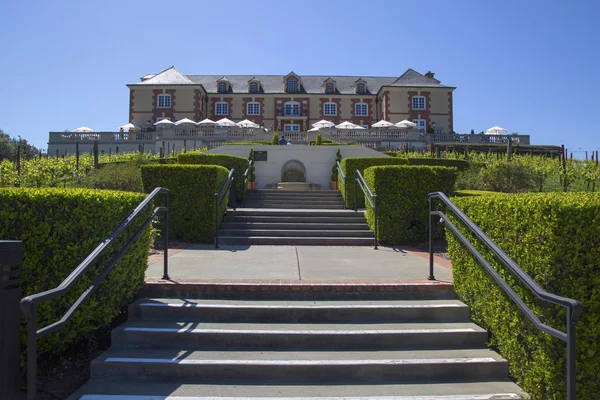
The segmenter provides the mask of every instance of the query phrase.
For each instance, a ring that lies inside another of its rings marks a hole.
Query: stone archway
[[[283,165],[281,172],[281,182],[306,182],[306,170],[304,166],[300,161],[294,160],[290,160]]]

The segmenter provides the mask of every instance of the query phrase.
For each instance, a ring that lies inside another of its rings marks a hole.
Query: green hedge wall
[[[515,195],[499,194],[486,196],[451,198],[459,207],[526,272],[543,288],[551,293],[578,300],[583,304],[584,310],[577,327],[577,399],[597,399],[600,391],[600,193],[536,193]],[[448,232],[448,250],[452,259],[455,290],[461,299],[470,305],[473,320],[491,332],[491,343],[509,362],[510,373],[534,399],[564,399],[566,383],[566,346],[563,342],[537,330],[521,313],[456,239]],[[565,313],[562,308],[548,305],[537,300],[476,241],[471,241],[542,321],[560,330],[565,330]]]
[[[469,168],[470,165],[469,162],[462,160],[447,159],[427,158],[408,158],[408,164],[414,166],[423,165],[430,166],[451,167],[455,167],[460,171]]]
[[[358,169],[362,174],[367,167],[386,165],[406,165],[407,163],[406,159],[398,159],[390,157],[352,157],[348,158],[344,158],[340,164],[344,173],[346,176],[346,182],[340,179],[338,180],[338,184],[343,196],[346,200],[346,206],[349,208],[354,208],[354,171]],[[357,189],[357,207],[365,207],[363,194],[359,187]],[[346,190],[348,191],[347,196],[346,195]]]
[[[4,240],[23,240],[24,258],[22,267],[23,296],[29,295],[55,288],[115,229],[125,220],[146,195],[135,193],[101,190],[79,189],[0,189],[0,238]],[[139,289],[143,286],[152,234],[150,225],[133,245],[93,295],[89,298],[66,326],[40,340],[39,345],[40,352],[61,350],[68,344],[111,322],[123,306],[133,300]],[[96,276],[98,272],[116,253],[152,210],[148,207],[126,231],[121,234],[121,238],[109,246],[97,264],[84,275],[67,295],[58,299],[42,303],[38,308],[38,327],[58,321]],[[23,362],[26,339],[24,321],[21,329],[22,357]]]
[[[214,194],[218,192],[226,180],[229,172],[225,167],[213,165],[145,165],[141,167],[144,190],[148,193],[156,187],[164,187],[171,190],[169,205],[169,236],[187,241],[210,243],[214,239],[215,223],[215,215]],[[219,214],[221,218],[226,209],[226,199]]]
[[[454,185],[457,172],[455,168],[420,166],[380,166],[367,168],[364,174],[365,182],[377,196],[378,218],[378,240],[385,244],[396,244],[411,240],[423,240],[427,238],[428,220],[428,209],[427,194],[438,191],[450,193]],[[367,202],[367,220],[371,228],[374,229],[374,211]]]
[[[228,170],[235,169],[236,193],[236,197],[237,201],[243,201],[246,189],[244,182],[243,175],[248,165],[248,159],[241,157],[223,154],[216,154],[204,153],[196,151],[191,151],[193,152],[182,153],[178,155],[179,164],[219,165],[227,168]]]

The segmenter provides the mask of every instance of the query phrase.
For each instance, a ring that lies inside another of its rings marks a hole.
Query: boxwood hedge
[[[80,189],[10,189],[0,189],[0,238],[4,240],[19,240],[23,241],[24,257],[22,268],[23,296],[42,292],[56,287],[115,229],[120,225],[144,198],[145,194],[102,190]],[[139,289],[143,286],[152,234],[150,225],[133,245],[100,286],[65,327],[39,340],[39,352],[59,350],[87,333],[107,324],[117,315],[121,307],[133,300]],[[42,327],[59,320],[62,316],[96,276],[100,268],[108,262],[151,212],[149,207],[120,237],[107,248],[104,254],[76,284],[73,290],[63,297],[40,304],[38,308],[38,326]],[[25,329],[25,324],[21,328],[22,357],[24,361]]]
[[[455,203],[533,279],[548,292],[578,300],[583,304],[584,310],[577,326],[577,399],[597,399],[600,389],[600,193],[535,193],[513,195],[503,194],[470,197],[452,198]],[[451,232],[447,232],[448,250],[452,258],[455,291],[471,308],[473,320],[491,332],[491,343],[509,362],[510,373],[534,399],[564,399],[566,383],[566,346],[563,342],[537,330],[521,313],[456,239]],[[565,313],[563,309],[539,301],[525,288],[470,235],[466,235],[484,256],[542,321],[560,330],[566,330]]]
[[[169,237],[178,238],[188,241],[209,243],[213,240],[215,229],[215,213],[214,194],[218,192],[227,178],[229,172],[227,168],[215,165],[145,165],[141,167],[143,184],[146,192],[150,192],[156,187],[164,187],[171,190],[169,206]],[[219,214],[222,218],[227,205],[225,200]]]
[[[396,244],[412,240],[423,240],[427,238],[428,220],[428,209],[427,194],[431,192],[440,191],[447,193],[451,192],[455,181],[457,172],[455,168],[420,166],[379,166],[367,168],[364,174],[365,182],[377,196],[378,218],[378,238],[381,243],[388,244]],[[367,202],[367,220],[371,228],[374,229],[374,211]]]
[[[248,165],[248,159],[241,157],[223,154],[216,154],[204,153],[197,151],[191,151],[193,152],[181,153],[177,156],[180,164],[220,165],[227,168],[228,170],[235,169],[236,193],[236,197],[237,201],[242,201],[244,197],[246,188],[244,185],[244,180],[243,175]]]

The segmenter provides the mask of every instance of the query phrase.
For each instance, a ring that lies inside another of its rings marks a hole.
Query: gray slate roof
[[[248,93],[248,82],[252,79],[259,80],[261,84],[261,93],[284,93],[284,75],[182,75],[174,66],[148,79],[131,85],[178,85],[183,84],[202,85],[208,93],[217,93],[218,81],[228,80],[230,85],[229,93]],[[337,94],[355,94],[354,84],[359,80],[366,82],[367,93],[375,94],[384,86],[411,87],[428,87],[453,88],[441,84],[439,80],[427,77],[409,68],[401,77],[344,76],[312,76],[300,75],[301,85],[299,94],[307,93],[312,94],[323,93],[323,85],[325,81],[335,81]]]

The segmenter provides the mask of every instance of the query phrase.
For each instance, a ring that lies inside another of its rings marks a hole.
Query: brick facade
[[[259,125],[264,126],[265,117],[265,113],[264,106],[265,101],[264,97],[244,97],[243,100],[241,114],[243,117],[243,119],[247,119]],[[247,104],[251,102],[258,102],[260,106],[260,115],[247,115]]]

